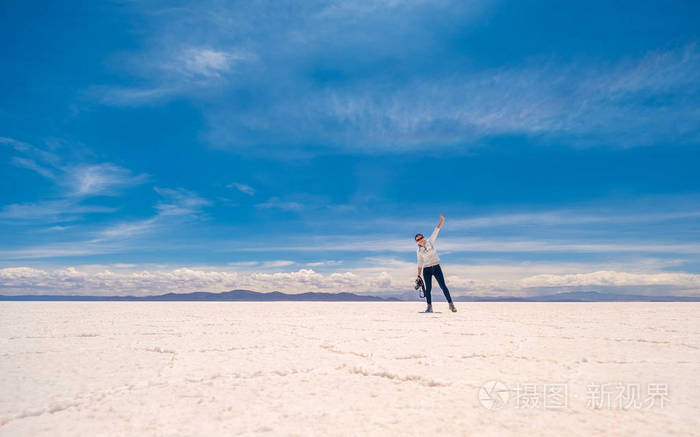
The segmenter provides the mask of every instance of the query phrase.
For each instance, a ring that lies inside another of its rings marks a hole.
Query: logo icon
[[[509,399],[509,391],[507,387],[502,381],[492,380],[484,383],[480,388],[478,392],[478,397],[481,404],[484,407],[491,410],[499,409],[505,406]]]

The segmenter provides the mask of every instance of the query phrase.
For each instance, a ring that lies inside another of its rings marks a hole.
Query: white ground
[[[203,435],[263,434],[268,435],[502,435],[506,434],[557,435],[621,434],[626,435],[700,435],[700,303],[458,303],[459,313],[449,313],[444,303],[436,303],[436,315],[419,314],[423,303],[134,303],[0,302],[0,435]],[[653,404],[619,408],[618,400],[635,402],[634,385],[640,384],[639,401]],[[595,397],[599,389],[608,394],[618,386],[629,389],[624,397]],[[506,392],[479,391],[487,381],[499,381]],[[565,387],[568,395],[559,398],[541,391]],[[536,389],[527,404],[527,385]]]

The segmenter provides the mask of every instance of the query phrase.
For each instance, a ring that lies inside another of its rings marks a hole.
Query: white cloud
[[[247,267],[254,266],[259,264],[259,262],[255,261],[241,261],[237,262],[230,262],[226,264],[229,266],[239,267],[237,266]]]
[[[672,91],[678,88],[684,88],[690,91],[697,91],[698,83],[697,79],[698,53],[696,43],[691,43],[677,50],[648,52],[640,59],[626,59],[604,75],[590,78],[590,82],[582,85],[585,90],[599,90],[617,96],[622,96],[642,91],[652,93]]]
[[[262,273],[258,272],[250,274],[247,282],[250,286],[277,290],[282,291],[290,290],[294,292],[315,291],[323,291],[330,292],[335,290],[340,291],[348,291],[361,284],[358,277],[353,272],[333,273],[326,275],[321,274],[309,269],[301,269],[295,272]]]
[[[700,119],[694,104],[700,85],[697,74],[700,58],[695,42],[610,62],[586,59],[560,60],[539,57],[501,68],[481,69],[449,63],[449,73],[421,74],[387,77],[394,70],[383,68],[353,76],[356,67],[381,65],[390,58],[400,65],[446,43],[460,27],[466,27],[498,2],[456,1],[386,0],[367,2],[307,2],[290,4],[272,11],[261,3],[247,2],[245,8],[218,2],[204,2],[200,8],[163,13],[151,3],[133,2],[129,6],[142,13],[150,27],[143,51],[123,55],[114,63],[127,68],[140,85],[134,88],[107,87],[96,91],[106,104],[139,104],[160,102],[177,95],[208,103],[203,108],[209,127],[206,137],[213,146],[288,159],[291,153],[274,153],[283,147],[286,152],[314,154],[348,149],[367,153],[398,153],[430,147],[465,147],[499,135],[525,135],[547,142],[577,146],[594,145],[626,147],[669,142],[696,142],[700,136]],[[341,87],[307,80],[315,68],[350,72]],[[254,93],[254,103],[240,103],[239,90]],[[337,56],[346,49],[352,61]],[[188,31],[184,36],[180,30],[187,25]]]
[[[157,225],[157,217],[153,217],[148,219],[114,224],[107,227],[99,232],[100,238],[111,239],[120,239],[132,237],[137,235],[149,233],[154,230]]]
[[[9,138],[0,137],[0,143],[12,146],[18,155],[12,158],[12,162],[17,166],[31,170],[52,181],[61,191],[54,199],[6,205],[0,211],[0,219],[16,221],[39,222],[39,221],[54,222],[75,220],[88,213],[101,213],[114,212],[115,208],[83,204],[84,200],[98,196],[116,196],[124,189],[146,183],[150,177],[146,174],[135,174],[129,170],[111,163],[66,162],[66,158],[32,145]]]
[[[181,188],[175,189],[154,187],[154,189],[163,199],[156,204],[156,214],[145,219],[123,222],[110,225],[98,232],[98,237],[96,241],[122,239],[139,235],[163,232],[186,221],[199,219],[204,207],[211,205],[210,201],[199,196],[195,193]]]
[[[318,13],[318,17],[325,19],[333,18],[338,19],[347,19],[351,16],[361,16],[375,14],[378,12],[396,12],[396,9],[408,9],[428,4],[435,5],[440,3],[439,1],[419,0],[378,0],[368,1],[343,0],[325,4]]]
[[[696,73],[700,67],[700,54],[692,44],[678,50],[648,54],[636,61],[626,61],[608,68],[578,63],[566,65],[536,62],[526,65],[436,79],[402,83],[389,87],[382,83],[365,86],[360,89],[327,89],[305,96],[304,112],[297,116],[300,105],[281,102],[270,110],[275,119],[287,118],[305,124],[305,129],[320,137],[325,142],[335,142],[338,146],[367,147],[367,151],[379,147],[388,152],[414,149],[437,145],[458,146],[494,135],[513,134],[569,136],[569,144],[585,145],[589,142],[627,147],[649,144],[663,140],[698,140],[700,133],[697,128],[700,120],[693,108],[693,101],[682,97],[673,105],[652,106],[640,104],[636,100],[660,93],[672,93],[679,96],[695,95],[700,88]],[[324,124],[347,128],[340,137],[344,143],[338,144],[338,133],[322,128]],[[228,124],[213,127],[226,130],[234,125]]]
[[[54,180],[58,178],[54,171],[48,168],[41,166],[34,161],[36,160],[22,157],[16,156],[12,158],[12,161],[15,165],[34,171],[42,176]]]
[[[173,87],[160,86],[151,88],[136,88],[115,86],[113,87],[96,87],[91,89],[90,93],[99,96],[99,100],[105,105],[119,106],[142,105],[160,101],[170,96],[178,93],[179,88]]]
[[[593,214],[587,211],[571,211],[551,211],[535,213],[525,213],[505,214],[464,218],[451,219],[448,226],[452,229],[466,229],[518,225],[570,225],[604,223],[640,223],[659,222],[679,219],[700,218],[700,211],[677,211],[661,213],[620,214],[619,211],[610,211],[606,214],[601,213]]]
[[[144,249],[143,238],[161,236],[189,223],[199,220],[204,217],[203,209],[212,203],[187,189],[153,188],[163,198],[155,206],[156,212],[147,218],[111,223],[101,228],[87,227],[80,235],[84,238],[64,242],[33,245],[0,251],[0,258],[9,259],[44,259],[79,256],[89,256],[138,251]],[[24,222],[34,218],[42,223],[78,219],[80,215],[98,212],[113,212],[113,209],[78,205],[70,198],[56,201],[33,204],[9,205],[0,211],[0,219],[12,222],[16,217]],[[148,248],[152,250],[156,248],[173,250],[177,248],[177,243],[165,239],[160,241],[148,241]],[[61,230],[67,227],[59,227],[54,230]]]
[[[86,241],[62,243],[45,244],[41,245],[8,250],[0,250],[0,258],[9,260],[26,259],[45,259],[65,257],[83,256],[98,255],[118,252],[119,248],[106,244],[101,244],[93,240],[91,241]]]
[[[73,228],[75,226],[52,226],[38,231],[36,232],[59,232]]]
[[[255,194],[255,189],[252,187],[248,185],[240,183],[235,182],[228,185],[227,184],[227,188],[235,188],[241,192],[252,196],[253,195]]]
[[[700,289],[700,275],[687,273],[660,273],[648,274],[632,273],[612,271],[596,271],[596,272],[559,275],[543,274],[524,278],[520,280],[520,284],[524,287],[567,287],[590,286],[642,286],[647,285],[687,287],[693,289]]]
[[[72,199],[45,200],[44,201],[4,205],[0,211],[0,220],[7,222],[39,222],[43,223],[60,222],[75,220],[86,214],[97,213],[110,213],[116,211],[116,208],[93,205],[78,204]]]
[[[287,211],[299,211],[304,209],[304,204],[294,201],[283,201],[276,197],[271,197],[269,200],[263,203],[256,204],[255,206],[259,208],[270,209],[270,208],[279,209]]]
[[[340,288],[346,289],[356,283],[356,276],[351,273],[333,273],[329,275],[322,275],[310,270],[304,269],[294,272],[266,273],[258,272],[242,275],[234,271],[221,271],[186,268],[163,270],[122,271],[114,272],[109,270],[97,271],[78,270],[72,267],[54,270],[44,270],[25,267],[0,269],[0,287],[15,294],[38,292],[56,294],[70,292],[78,294],[113,294],[117,295],[138,294],[147,294],[171,292],[210,291],[218,292],[241,287],[264,291],[283,290],[289,292],[320,291],[328,291]]]
[[[142,184],[148,181],[149,176],[145,174],[134,174],[129,170],[111,163],[66,162],[65,158],[32,145],[7,138],[0,138],[0,143],[11,144],[19,155],[13,157],[12,162],[16,165],[34,171],[42,176],[51,180],[65,189],[65,196],[71,196],[84,197],[106,195],[114,195],[121,189]]]
[[[329,266],[338,265],[342,264],[342,261],[336,260],[328,260],[326,261],[311,262],[305,264],[308,266],[314,267],[323,266]]]
[[[169,270],[149,270],[126,272],[113,272],[109,270],[94,272],[85,271],[70,267],[50,271],[24,267],[0,269],[0,286],[15,293],[36,291],[52,294],[68,293],[83,294],[113,294],[118,295],[163,293],[173,291],[220,291],[236,286],[238,274],[234,272],[222,272],[206,271],[184,268]]]
[[[580,239],[572,240],[553,240],[478,238],[452,236],[448,239],[443,238],[438,244],[439,250],[452,253],[476,252],[499,253],[529,253],[546,252],[587,253],[644,252],[655,253],[700,254],[700,243],[659,243],[620,241],[580,243]],[[321,251],[378,252],[415,252],[415,243],[411,235],[404,239],[387,238],[383,235],[366,234],[360,239],[355,235],[317,235],[310,241],[306,241],[302,244],[297,243],[265,245],[266,244],[242,245],[239,241],[235,251],[255,252],[260,251],[302,251],[306,252]],[[224,253],[231,244],[225,241],[218,250]]]
[[[25,267],[0,268],[0,287],[8,294],[36,293],[67,294],[136,295],[200,291],[218,292],[238,288],[260,291],[278,291],[293,293],[312,291],[321,292],[399,293],[411,292],[415,269],[414,264],[388,259],[374,259],[365,267],[324,274],[308,269],[286,272],[273,272],[249,271],[249,265],[241,271],[212,267],[190,268],[154,268],[146,269],[131,265],[114,265],[116,272],[100,266],[87,266],[48,270]],[[700,295],[700,275],[688,273],[657,272],[637,273],[613,270],[581,271],[591,266],[570,264],[468,265],[450,264],[444,267],[447,283],[453,295],[505,295],[524,296],[583,289],[604,292],[665,295]],[[440,293],[439,287],[434,283],[434,292]]]
[[[663,143],[694,143],[700,140],[700,115],[695,109],[695,100],[700,88],[697,72],[700,68],[700,55],[694,43],[674,50],[647,53],[640,58],[619,61],[611,66],[576,60],[566,64],[535,59],[521,65],[482,71],[459,72],[454,75],[389,82],[382,79],[363,81],[341,87],[322,86],[307,88],[301,93],[285,89],[275,91],[265,103],[243,112],[236,106],[214,105],[205,114],[210,126],[207,137],[214,147],[286,158],[290,156],[268,145],[277,143],[286,151],[303,149],[309,154],[348,150],[365,153],[403,153],[434,147],[461,149],[501,135],[525,135],[540,142],[579,147],[593,146],[632,147]],[[325,145],[312,150],[303,148],[308,143]],[[656,105],[647,103],[655,97]]]
[[[139,87],[103,86],[94,87],[88,91],[88,94],[95,96],[105,104],[120,106],[138,105],[160,102],[178,95],[193,95],[200,91],[214,88],[226,84],[230,75],[235,74],[235,66],[257,60],[255,55],[244,50],[219,50],[208,47],[193,47],[179,44],[177,48],[160,49],[155,53],[122,55],[115,64],[128,69],[131,74],[145,78],[145,83]]]
[[[205,48],[190,48],[183,51],[179,58],[184,71],[187,73],[209,77],[219,77],[224,73],[230,70],[232,61],[245,59],[245,57],[224,52]]]
[[[371,280],[371,285],[378,289],[386,289],[391,288],[392,284],[392,278],[389,273],[382,271],[379,276]]]
[[[12,138],[4,137],[0,137],[0,144],[5,144],[13,148],[18,153],[27,158],[32,158],[26,160],[38,161],[52,167],[59,167],[62,161],[60,157],[55,154],[21,141]],[[37,168],[31,168],[37,166],[36,162],[32,162],[28,167],[38,172]],[[14,162],[22,167],[23,164],[20,158],[20,162]]]
[[[293,2],[271,9],[259,2],[243,2],[244,6],[215,1],[202,1],[199,8],[166,8],[151,2],[126,2],[143,20],[142,50],[119,55],[112,63],[133,76],[134,87],[104,87],[94,90],[106,104],[142,104],[162,102],[173,96],[184,96],[207,105],[201,105],[210,126],[206,136],[216,147],[266,154],[270,148],[301,149],[310,144],[325,144],[310,153],[337,149],[397,153],[429,147],[463,147],[493,135],[519,135],[565,137],[563,144],[633,146],[673,140],[696,141],[700,135],[695,100],[698,89],[698,53],[695,43],[609,62],[587,58],[566,61],[539,58],[502,68],[476,70],[474,62],[448,61],[430,74],[418,69],[392,77],[386,59],[399,66],[425,55],[430,49],[449,50],[455,35],[464,33],[487,10],[501,7],[494,1],[387,1]],[[347,80],[337,87],[327,83],[315,84],[309,78],[314,69],[347,72]],[[255,96],[241,103],[241,89]],[[660,97],[655,105],[649,105],[649,97]]]
[[[698,211],[678,211],[673,208],[657,208],[668,212],[635,214],[623,205],[619,210],[628,211],[628,216],[615,209],[596,215],[587,210],[572,210],[470,217],[462,218],[449,216],[438,242],[439,253],[461,259],[474,252],[500,257],[521,259],[531,254],[543,254],[548,257],[557,257],[561,254],[584,254],[599,258],[615,254],[625,260],[640,254],[689,259],[700,254],[700,243],[684,237],[669,237],[666,220],[682,220],[690,227],[698,215]],[[332,229],[352,230],[356,232],[344,234],[326,234],[329,222],[312,221],[310,225],[317,229],[313,236],[301,238],[295,235],[280,235],[270,239],[259,235],[253,239],[246,237],[232,241],[221,238],[187,242],[188,250],[206,250],[218,255],[233,252],[304,252],[318,258],[337,252],[414,254],[413,234],[428,222],[402,218],[373,218],[343,222],[333,221]],[[190,191],[181,189],[156,188],[162,197],[152,215],[134,220],[113,222],[101,228],[79,228],[86,234],[84,240],[75,239],[62,245],[50,244],[29,245],[3,251],[2,255],[8,259],[43,258],[66,256],[75,253],[91,254],[114,253],[119,246],[124,250],[138,250],[145,247],[171,251],[180,249],[180,243],[172,238],[148,241],[144,238],[162,235],[207,217],[206,208],[211,202]],[[64,221],[83,214],[113,211],[99,206],[74,206],[67,200],[34,204],[10,205],[0,210],[0,219],[11,223],[16,218],[33,217],[40,222]],[[328,268],[348,262],[337,259],[306,262],[306,266]],[[664,229],[664,234],[649,231],[648,223],[654,223],[655,230]],[[485,229],[476,238],[470,229]],[[645,224],[632,234],[633,224]],[[594,224],[593,228],[583,228],[581,224]],[[674,225],[676,230],[684,232],[685,228]],[[541,233],[533,232],[533,225],[537,226]],[[507,227],[507,234],[503,234],[501,227]],[[616,223],[621,224],[616,228],[610,225]],[[514,225],[523,225],[521,230]]]
[[[202,207],[211,205],[211,202],[188,190],[182,189],[176,189],[162,188],[154,187],[156,192],[166,199],[158,203],[156,208],[161,216],[171,216],[194,215],[198,214]]]
[[[148,176],[144,174],[135,175],[129,170],[110,163],[103,163],[99,164],[88,164],[68,165],[62,168],[63,174],[60,182],[67,187],[69,194],[82,197],[106,195],[117,195],[120,189],[132,186],[140,185],[148,181]]]
[[[263,262],[263,267],[280,267],[289,266],[295,264],[295,262],[294,261],[284,260],[278,260],[274,261],[267,261]]]

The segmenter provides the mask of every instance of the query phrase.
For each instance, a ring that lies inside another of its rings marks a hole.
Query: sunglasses
[[[422,236],[414,241],[418,242],[424,239],[424,237]]]

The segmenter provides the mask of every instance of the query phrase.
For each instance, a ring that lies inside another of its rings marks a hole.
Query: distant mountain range
[[[416,291],[415,298],[380,297],[343,292],[339,293],[323,293],[311,292],[296,294],[289,294],[276,291],[272,292],[258,292],[241,289],[218,293],[204,292],[180,293],[170,293],[158,295],[142,296],[89,296],[67,295],[22,295],[14,296],[0,295],[0,301],[381,301],[385,302],[412,301],[418,300]],[[591,291],[577,291],[530,297],[494,297],[456,296],[453,300],[461,302],[630,302],[634,301],[655,302],[700,302],[700,296],[691,297],[681,296],[651,296],[620,294],[607,294]],[[441,294],[435,294],[434,301],[444,300]],[[404,293],[403,297],[411,296]]]
[[[517,297],[480,297],[460,296],[453,299],[456,301],[481,302],[633,302],[637,301],[648,302],[700,302],[700,296],[686,297],[688,296],[651,296],[624,294],[607,294],[591,291],[578,291],[574,292],[566,292],[549,295],[537,296],[523,298]]]
[[[400,301],[394,297],[386,298],[353,294],[344,292],[340,293],[327,293],[309,292],[297,294],[289,294],[276,291],[272,292],[258,292],[239,289],[230,291],[217,293],[205,292],[179,293],[169,293],[160,295],[140,296],[89,296],[67,295],[28,295],[12,296],[0,295],[0,301]]]

